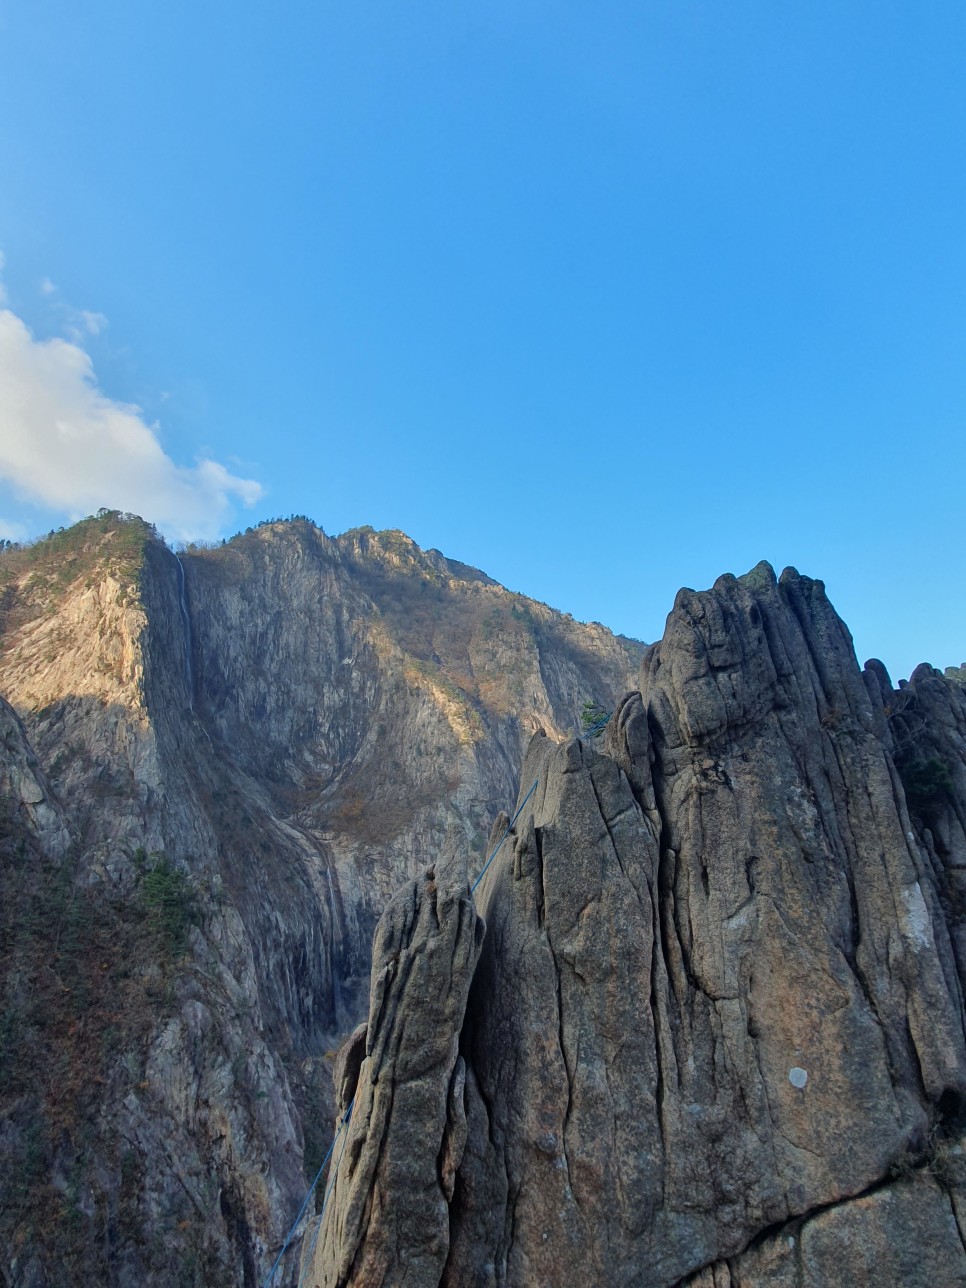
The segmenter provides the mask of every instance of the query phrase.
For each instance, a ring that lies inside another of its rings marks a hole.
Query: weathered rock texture
[[[483,926],[465,886],[439,889],[432,870],[394,899],[380,922],[373,948],[373,982],[363,1061],[354,1078],[340,1086],[339,1115],[352,1111],[337,1147],[338,1166],[330,1184],[328,1218],[317,1248],[325,1285],[394,1283],[416,1287],[441,1280],[449,1245],[449,1205],[466,1141],[465,1064],[458,1050],[458,1035],[483,937]]]
[[[364,1015],[373,928],[393,892],[435,861],[441,881],[481,847],[495,812],[513,797],[525,744],[538,727],[554,738],[573,728],[587,698],[611,704],[633,681],[642,646],[567,618],[397,534],[360,530],[332,540],[307,521],[268,524],[215,549],[172,553],[140,521],[108,512],[28,549],[0,552],[0,720],[0,1277],[11,1285],[257,1285],[265,1278],[326,1149],[332,1111],[331,1058],[342,1038]],[[291,1286],[297,1278],[297,1243],[274,1282]]]
[[[535,778],[539,786],[476,895],[487,930],[463,1009],[444,953],[434,968],[394,980],[391,1033],[421,1028],[441,997],[430,1086],[420,1082],[421,1113],[354,1116],[305,1281],[316,1285],[540,1286],[574,1282],[656,1288],[686,1281],[701,1288],[966,1283],[966,1193],[960,1136],[966,1102],[963,978],[966,781],[966,692],[957,678],[923,667],[895,694],[880,664],[859,671],[848,634],[817,581],[762,565],[743,578],[723,577],[709,593],[680,592],[662,638],[642,659],[639,690],[623,699],[599,746],[535,735],[521,775],[521,797]],[[372,1036],[360,1081],[391,1106],[400,1057]],[[444,921],[412,914],[406,953],[438,943]],[[384,1139],[408,1142],[397,1189],[376,1165]],[[445,1104],[463,1139],[456,1151],[441,1145]],[[376,974],[369,1033],[383,1033]],[[447,934],[468,914],[453,896]],[[387,945],[399,937],[390,918],[380,933]]]

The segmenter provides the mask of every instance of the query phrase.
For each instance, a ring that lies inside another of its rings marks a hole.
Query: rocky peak
[[[440,1015],[439,1049],[460,1052],[459,1150],[447,1148],[442,1107],[455,1082],[451,1060],[425,1068],[421,1103],[436,1105],[430,1121],[391,1089],[407,1085],[396,1049],[379,1045],[386,1022],[373,1005],[360,1080],[392,1104],[388,1121],[355,1114],[304,1282],[330,1287],[366,1282],[367,1248],[383,1249],[379,1283],[537,1285],[565,1282],[579,1265],[582,1282],[612,1285],[797,1285],[964,1282],[962,1127],[966,1092],[960,891],[966,714],[961,687],[927,667],[895,695],[881,667],[859,671],[848,634],[817,581],[760,565],[744,578],[722,577],[708,593],[680,592],[661,640],[642,659],[640,687],[621,702],[600,745],[535,736],[525,757],[520,790],[540,784],[477,893],[486,931],[464,1004]],[[391,1031],[420,1031],[449,975],[398,979]],[[400,1190],[357,1167],[386,1140],[406,1140]],[[399,1231],[435,1231],[431,1267]],[[426,922],[433,937],[456,934],[457,902],[451,901],[447,928]],[[942,764],[924,784],[901,766]],[[347,1223],[344,1196],[353,1185],[355,1220]],[[418,1192],[426,1225],[409,1208]],[[424,1176],[417,1192],[403,1178]]]

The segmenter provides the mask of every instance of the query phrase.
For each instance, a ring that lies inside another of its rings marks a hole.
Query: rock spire
[[[428,879],[405,890],[376,935],[369,1026],[358,1088],[366,1088],[303,1281],[332,1288],[368,1285],[534,1287],[571,1282],[644,1288],[782,1288],[890,1282],[917,1285],[966,1283],[963,1133],[966,1078],[962,976],[966,689],[923,667],[896,695],[879,663],[862,672],[820,581],[761,565],[743,578],[722,577],[708,593],[680,592],[661,641],[643,656],[639,689],[622,700],[600,743],[533,737],[520,780],[540,786],[478,892],[476,912],[456,886],[442,898]]]

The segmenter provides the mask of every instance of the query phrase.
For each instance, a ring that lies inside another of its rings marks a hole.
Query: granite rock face
[[[0,551],[0,694],[0,842],[0,1280],[13,1286],[68,1283],[255,1288],[271,1268],[328,1144],[333,1053],[366,1012],[372,931],[393,893],[435,861],[441,881],[482,845],[494,814],[513,797],[525,744],[538,727],[556,738],[575,726],[585,699],[613,702],[631,684],[643,647],[508,591],[477,570],[421,548],[402,534],[359,530],[333,539],[305,520],[267,524],[217,547],[173,553],[132,516],[106,512],[31,547]],[[297,1243],[273,1282],[296,1284]]]
[[[327,1204],[307,1283],[538,1286],[572,1281],[657,1288],[687,1282],[702,1288],[966,1282],[962,1148],[966,1079],[962,980],[966,694],[958,678],[922,668],[895,693],[879,663],[859,671],[848,634],[817,581],[761,564],[745,578],[722,577],[708,593],[680,592],[661,641],[642,660],[639,689],[623,699],[599,744],[534,736],[521,774],[521,794],[539,784],[475,897],[486,931],[464,1005],[450,990],[446,956],[426,975],[397,978],[393,1026],[418,1025],[440,995],[438,1050],[461,1055],[437,1060],[435,1096],[424,1086],[427,1130],[410,1133],[404,1173],[422,1180],[393,1189],[384,1172],[368,1186],[353,1159],[378,1153],[383,1119],[352,1119],[349,1152],[333,1168],[335,1196],[352,1190],[356,1219],[346,1232],[344,1199]],[[398,1062],[369,1044],[363,1076],[391,1101]],[[441,1145],[444,1111],[459,1086],[462,1104],[449,1110],[466,1141],[450,1154]],[[392,1246],[376,1272],[356,1259],[359,1248]],[[407,1246],[402,1228],[433,1237],[433,1257]],[[406,943],[418,953],[418,916]]]
[[[413,1286],[438,1282],[445,1266],[449,1242],[449,1208],[468,1133],[464,1110],[465,1064],[458,1050],[459,1032],[485,929],[465,888],[439,888],[432,870],[393,899],[380,922],[374,942],[372,987],[363,1058],[353,1079],[340,1083],[340,1114],[352,1113],[342,1132],[326,1210],[327,1216],[315,1253],[321,1282],[330,1288],[356,1283],[394,1283]],[[357,1036],[349,1051],[362,1047]]]
[[[65,854],[70,842],[69,826],[50,784],[31,747],[22,723],[9,703],[0,696],[0,744],[5,750],[0,762],[0,798],[5,806],[4,831],[48,857],[59,858]]]

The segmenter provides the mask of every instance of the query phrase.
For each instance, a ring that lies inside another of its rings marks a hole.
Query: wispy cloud
[[[89,336],[98,336],[108,327],[108,318],[101,312],[76,308],[64,298],[58,287],[48,276],[44,276],[41,281],[39,287],[40,294],[47,299],[54,315],[68,337],[75,342],[79,343]],[[0,272],[4,265],[0,261]]]
[[[95,336],[99,335],[108,326],[108,320],[104,314],[87,310],[80,310],[80,316],[84,330],[89,334]]]
[[[23,320],[8,308],[0,308],[0,477],[9,481],[26,501],[52,508],[75,518],[104,506],[139,513],[173,539],[213,538],[223,530],[236,504],[252,505],[264,492],[259,482],[237,476],[216,461],[204,459],[189,467],[177,465],[161,446],[155,425],[146,422],[139,407],[112,399],[100,389],[91,358],[79,342],[83,333],[96,336],[107,322],[102,314],[79,312],[80,325],[70,331],[71,338],[37,339]],[[5,303],[0,283],[0,304]]]
[[[23,525],[9,522],[0,518],[0,540],[19,541],[25,539],[28,535],[27,531]]]

